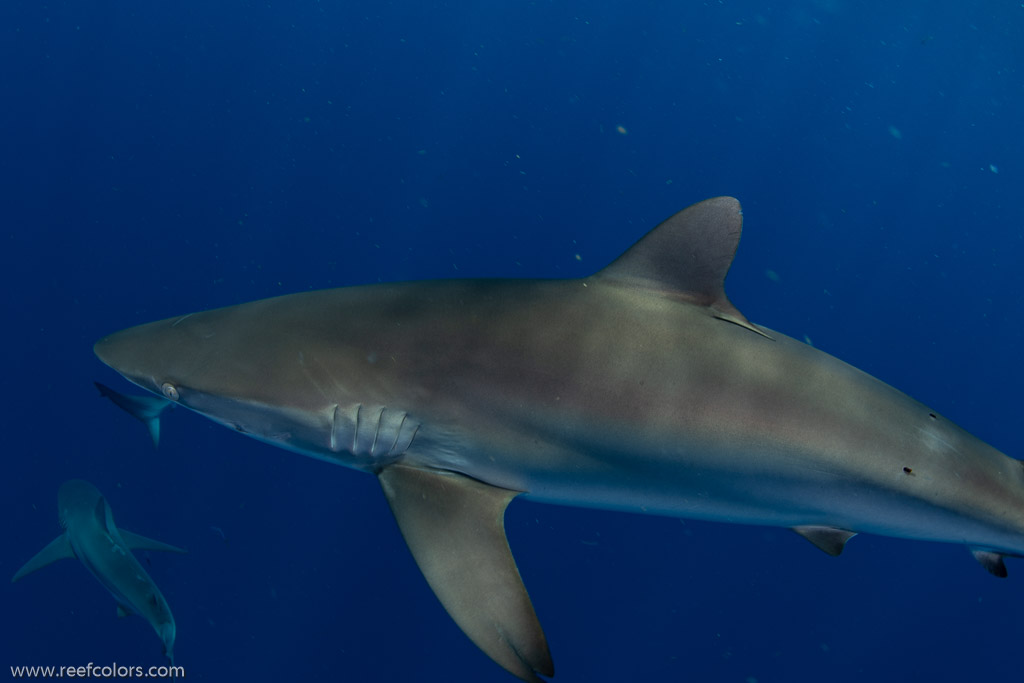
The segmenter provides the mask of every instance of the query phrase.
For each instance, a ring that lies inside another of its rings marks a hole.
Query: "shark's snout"
[[[183,354],[187,355],[188,350],[182,348],[181,340],[177,339],[180,335],[174,330],[170,321],[159,321],[119,331],[104,337],[95,343],[93,349],[95,354],[102,362],[133,382],[152,390],[151,384],[154,377],[167,370],[166,366],[169,360],[175,360],[174,348],[180,349],[179,355]]]
[[[116,351],[116,343],[111,341],[117,337],[116,334],[102,338],[94,344],[93,350],[95,355],[105,364],[113,368],[114,366]]]
[[[95,343],[93,349],[96,356],[105,364],[122,374],[129,375],[139,364],[141,354],[148,345],[143,335],[138,334],[142,327],[150,327],[148,325],[123,330],[104,337]]]
[[[93,349],[96,356],[105,364],[130,381],[145,388],[150,389],[145,381],[148,374],[140,357],[140,351],[144,348],[132,333],[137,328],[132,328],[106,336],[95,343]]]

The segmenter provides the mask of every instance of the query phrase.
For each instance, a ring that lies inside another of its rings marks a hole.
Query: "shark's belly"
[[[525,491],[525,498],[540,502],[735,523],[789,527],[816,525],[891,536],[974,545],[1024,553],[1024,534],[1019,520],[1020,500],[1011,501],[1008,512],[1016,512],[1017,522],[986,510],[981,500],[944,494],[942,482],[927,481],[913,482],[921,488],[935,488],[922,496],[882,477],[835,469],[822,462],[817,465],[803,453],[764,453],[697,450],[668,454],[662,451],[600,452],[568,452],[551,450],[543,462],[519,459],[502,468],[502,456],[493,456],[463,473],[498,486]],[[917,475],[900,470],[900,474],[909,479]]]
[[[831,400],[827,391],[798,395],[783,389],[733,396],[722,393],[688,414],[664,413],[633,421],[596,420],[575,409],[540,411],[498,410],[486,405],[489,414],[473,421],[489,428],[469,435],[460,432],[457,423],[434,433],[427,420],[422,439],[409,455],[426,466],[454,470],[493,485],[524,492],[527,498],[544,502],[718,521],[788,527],[818,525],[893,536],[989,546],[1015,552],[1024,551],[1023,467],[908,397],[865,375],[847,386],[845,398]],[[873,405],[855,407],[870,393]]]

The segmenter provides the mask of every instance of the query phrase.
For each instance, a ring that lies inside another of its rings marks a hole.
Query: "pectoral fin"
[[[122,394],[98,382],[94,382],[101,395],[109,399],[124,410],[146,425],[155,449],[159,446],[160,432],[160,417],[165,410],[174,406],[171,401],[154,396],[136,396]]]
[[[123,529],[118,529],[122,539],[129,548],[133,550],[150,550],[180,553],[187,553],[187,551],[178,547],[145,537]]]
[[[61,534],[23,565],[11,579],[12,584],[28,574],[56,561],[62,559],[75,558],[74,552],[65,534]]]
[[[544,635],[507,543],[503,522],[505,507],[519,493],[488,485],[458,474],[394,465],[379,473],[379,480],[404,537],[420,569],[448,613],[475,644],[497,663],[514,675],[526,681],[539,682],[538,674],[553,676],[553,665]]]

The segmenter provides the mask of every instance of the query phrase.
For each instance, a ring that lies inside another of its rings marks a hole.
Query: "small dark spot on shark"
[[[913,475],[913,471],[911,467],[904,466],[903,468],[903,472],[908,475]]]

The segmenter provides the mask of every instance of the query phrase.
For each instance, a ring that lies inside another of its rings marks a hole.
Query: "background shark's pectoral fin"
[[[540,681],[536,674],[553,675],[553,665],[544,635],[509,548],[503,525],[504,512],[508,504],[519,493],[488,485],[458,474],[394,465],[378,474],[382,487],[404,537],[421,571],[449,614],[474,643],[496,662],[523,680]]]
[[[154,448],[158,448],[160,436],[160,418],[164,410],[174,407],[174,403],[166,399],[154,396],[131,396],[123,394],[98,382],[94,382],[101,395],[109,399],[124,410],[145,424],[153,442]]]
[[[849,539],[856,535],[856,532],[827,526],[809,525],[805,526],[793,527],[794,531],[823,551],[832,556],[838,556],[842,553],[846,543]]]
[[[119,602],[117,604],[117,617],[121,618],[133,615],[134,613],[130,608]]]
[[[21,567],[11,579],[12,583],[37,570],[60,559],[75,558],[74,552],[65,534],[61,534]]]
[[[150,550],[180,553],[187,553],[187,550],[149,538],[143,536],[123,529],[118,529],[122,539],[129,548],[133,550]]]

